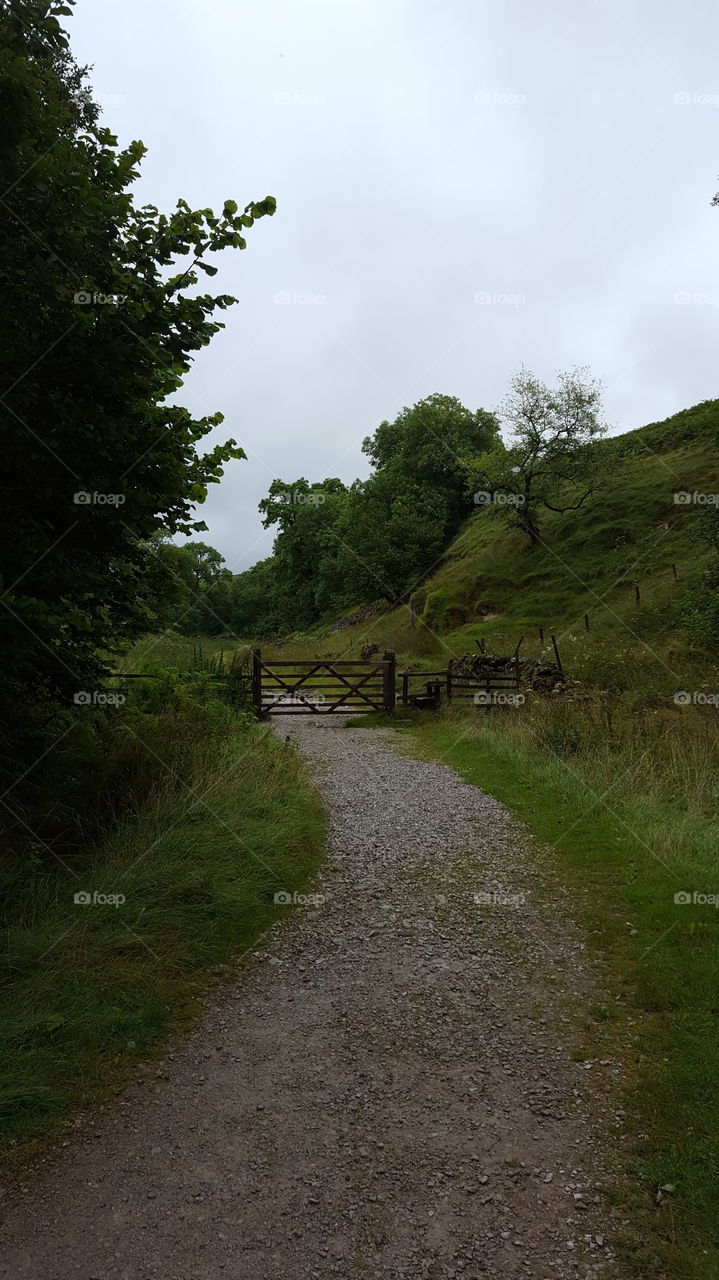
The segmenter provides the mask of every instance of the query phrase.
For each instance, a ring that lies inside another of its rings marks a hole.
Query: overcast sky
[[[520,362],[549,382],[558,369],[586,363],[606,385],[605,405],[614,432],[628,430],[719,394],[715,373],[719,323],[719,210],[709,206],[719,182],[719,8],[713,0],[595,0],[167,0],[79,0],[69,27],[75,57],[92,65],[91,84],[120,143],[140,137],[149,148],[136,196],[169,210],[180,195],[197,208],[275,195],[278,213],[249,230],[247,250],[224,252],[211,287],[240,298],[210,347],[200,353],[179,400],[199,414],[220,409],[227,419],[215,438],[232,434],[247,451],[248,461],[231,463],[202,510],[212,542],[236,571],[271,553],[272,534],[262,530],[256,506],[273,478],[339,476],[347,482],[368,472],[360,441],[384,419],[435,391],[459,397],[469,407],[495,407]]]

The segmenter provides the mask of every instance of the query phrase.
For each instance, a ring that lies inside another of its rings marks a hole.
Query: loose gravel
[[[621,1125],[613,1063],[576,1061],[578,1010],[595,996],[596,979],[549,857],[497,801],[465,783],[451,769],[398,754],[393,731],[346,728],[343,717],[286,716],[273,722],[308,758],[331,817],[328,859],[321,875],[212,999],[198,1028],[117,1103],[77,1118],[77,1140],[52,1152],[39,1175],[8,1195],[0,1275],[17,1280],[201,1280],[217,1276],[249,1280],[322,1280],[326,1277],[409,1277],[413,1280],[607,1280],[620,1274],[612,1248],[613,1224],[602,1194],[614,1127]]]

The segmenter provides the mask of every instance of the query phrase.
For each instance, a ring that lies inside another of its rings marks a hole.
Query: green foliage
[[[432,630],[439,632],[452,630],[460,626],[468,620],[469,611],[466,607],[456,604],[444,590],[439,588],[425,593],[424,606],[421,615],[421,622]]]
[[[0,165],[5,195],[0,237],[3,324],[2,507],[13,533],[0,546],[2,672],[0,714],[9,727],[0,751],[0,781],[5,789],[22,761],[40,756],[59,710],[78,690],[95,687],[104,667],[98,654],[120,648],[149,625],[144,586],[153,573],[154,540],[160,530],[189,532],[205,527],[191,514],[230,459],[245,456],[232,439],[201,454],[197,445],[222,420],[220,413],[198,418],[168,398],[177,392],[194,356],[222,326],[216,316],[235,300],[224,294],[197,293],[198,273],[216,271],[208,257],[228,247],[245,248],[244,228],[275,210],[273,198],[250,204],[241,214],[230,200],[218,216],[210,209],[194,210],[181,198],[171,214],[135,204],[130,190],[145,149],[139,141],[120,151],[112,134],[101,126],[81,72],[71,58],[59,20],[69,9],[49,0],[4,0],[2,8]]]
[[[542,546],[530,548],[521,532],[494,518],[490,507],[477,509],[445,552],[439,567],[410,595],[411,604],[377,613],[331,636],[318,627],[306,648],[292,655],[303,658],[336,646],[355,657],[368,641],[395,650],[401,663],[443,667],[448,657],[474,651],[482,639],[491,651],[510,654],[523,636],[523,655],[552,658],[550,632],[556,632],[569,674],[609,691],[650,688],[668,698],[681,689],[717,688],[716,634],[703,581],[716,565],[716,552],[707,534],[713,511],[674,502],[675,491],[719,492],[719,452],[715,447],[719,402],[713,400],[646,428],[652,447],[644,447],[642,430],[598,442],[590,447],[602,452],[612,481],[575,510],[546,513]],[[702,628],[688,627],[691,602],[701,608]],[[590,631],[585,631],[584,612],[589,613]],[[640,603],[635,599],[635,583],[640,586]]]
[[[259,503],[265,528],[276,524],[278,531],[275,543],[273,574],[265,577],[265,585],[271,588],[265,603],[265,632],[270,622],[272,630],[292,631],[309,625],[332,607],[338,588],[338,557],[341,553],[339,525],[348,496],[347,487],[337,478],[328,478],[312,486],[303,476],[290,485],[279,479],[273,481],[267,497]]]
[[[151,625],[159,629],[173,627],[184,635],[211,636],[227,631],[230,608],[232,576],[219,552],[203,542],[192,540],[179,547],[160,537],[151,546],[150,572],[145,579],[145,603],[151,617]]]
[[[200,672],[189,678],[168,670],[157,680],[142,682],[112,735],[95,744],[95,777],[105,744],[122,753],[107,763],[108,776],[118,781],[116,814],[104,818],[112,833],[92,847],[85,842],[60,861],[42,855],[8,861],[1,874],[3,932],[0,1033],[0,1133],[13,1144],[59,1128],[78,1109],[124,1083],[174,1024],[187,1021],[212,977],[224,976],[239,952],[255,944],[280,913],[273,894],[300,888],[322,857],[324,818],[295,753],[249,715],[239,714],[209,694]],[[77,891],[124,896],[121,905],[76,903]]]
[[[580,507],[598,486],[600,476],[607,476],[597,453],[586,447],[608,430],[601,422],[601,386],[583,368],[559,375],[557,388],[550,388],[523,367],[512,379],[509,393],[500,409],[501,419],[510,432],[510,446],[506,449],[501,443],[492,450],[477,455],[470,469],[473,485],[485,487],[481,497],[487,501],[494,500],[498,512],[506,516],[536,544],[540,541],[541,517],[543,510],[563,512]]]
[[[714,513],[699,514],[696,505],[674,503],[675,491],[719,492],[719,454],[714,444],[714,431],[719,423],[719,402],[715,401],[648,428],[653,447],[643,447],[641,431],[592,444],[612,479],[576,509],[546,513],[541,545],[531,549],[521,532],[496,519],[490,506],[479,509],[465,524],[438,567],[414,598],[420,602],[439,590],[452,608],[464,607],[475,621],[470,631],[454,638],[456,624],[436,621],[451,648],[462,652],[483,635],[491,646],[500,632],[510,652],[520,635],[525,635],[525,652],[540,627],[559,634],[563,652],[571,650],[575,664],[587,650],[587,675],[596,660],[595,680],[631,678],[630,665],[652,660],[657,681],[674,681],[673,689],[682,687],[676,654],[691,638],[698,651],[712,654],[711,577],[704,587],[704,575],[713,573],[717,555],[707,534]],[[697,621],[688,636],[689,610],[696,610]],[[615,652],[623,655],[616,673],[610,670]],[[584,612],[590,615],[590,633],[584,633]],[[640,604],[635,603],[635,583],[640,587]],[[497,616],[482,622],[484,609]],[[691,435],[692,413],[696,413],[696,431]],[[699,613],[709,621],[699,630]]]
[[[2,857],[11,869],[19,860],[18,855],[30,848],[38,865],[46,867],[57,857],[69,862],[88,845],[101,839],[130,813],[141,811],[154,787],[167,771],[183,776],[184,756],[198,736],[213,736],[218,724],[241,712],[249,712],[248,648],[240,646],[211,653],[206,645],[173,636],[147,641],[126,660],[125,669],[153,677],[134,680],[110,679],[94,692],[94,701],[59,712],[53,722],[54,748],[15,782],[6,811]]]
[[[685,594],[682,614],[683,620],[693,641],[702,648],[715,651],[719,640],[719,510],[714,506],[700,512],[695,522],[693,532],[695,540],[700,548],[710,548],[713,554],[707,568],[698,576],[694,576]]]
[[[272,560],[238,577],[232,586],[231,624],[236,633],[265,635],[305,627],[364,600],[381,597],[394,604],[404,598],[437,561],[472,504],[466,495],[465,455],[490,447],[497,438],[496,418],[482,409],[470,413],[456,398],[436,394],[401,412],[393,422],[384,421],[362,446],[375,468],[369,480],[356,482],[348,489],[336,478],[311,485],[303,476],[292,484],[276,479],[260,505],[265,525],[278,527]]]

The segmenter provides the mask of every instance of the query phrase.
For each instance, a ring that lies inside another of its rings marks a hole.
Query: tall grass
[[[2,1011],[0,1038],[0,1129],[10,1146],[56,1129],[73,1111],[124,1080],[133,1061],[151,1050],[175,1022],[185,1019],[215,966],[227,965],[253,944],[279,913],[273,894],[300,886],[320,860],[325,825],[320,807],[292,750],[245,714],[239,713],[194,683],[165,686],[147,680],[137,701],[123,708],[115,732],[125,742],[124,786],[113,773],[117,809],[109,820],[112,832],[93,847],[79,842],[68,857],[54,858],[42,847],[22,859],[9,858],[4,866],[1,969]],[[75,901],[77,893],[124,900]]]
[[[249,655],[249,646],[233,638],[221,637],[184,637],[170,630],[159,635],[144,637],[117,661],[116,670],[121,673],[135,672],[142,674],[169,668],[183,672],[215,669],[218,662],[223,661],[226,665],[233,660],[245,661]]]

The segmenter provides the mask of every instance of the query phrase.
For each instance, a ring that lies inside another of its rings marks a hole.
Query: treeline
[[[295,632],[367,601],[382,599],[393,605],[407,600],[417,585],[435,568],[466,516],[480,504],[491,504],[496,513],[521,529],[530,543],[538,543],[545,509],[565,510],[580,505],[601,480],[598,458],[587,446],[603,435],[599,385],[582,369],[561,375],[555,389],[545,385],[523,368],[512,379],[507,397],[496,412],[480,409],[471,412],[457,398],[436,393],[403,410],[392,422],[384,421],[361,446],[373,466],[369,479],[346,486],[336,477],[312,483],[303,477],[292,481],[276,479],[259,505],[265,527],[277,528],[273,555],[237,577],[221,572],[203,594],[205,613],[203,634],[216,634],[225,628],[243,637]]]
[[[471,412],[454,397],[435,394],[402,411],[393,422],[383,422],[361,447],[372,463],[372,476],[348,486],[335,477],[311,483],[306,478],[275,480],[259,505],[265,527],[277,528],[273,556],[234,577],[213,550],[199,543],[157,548],[164,572],[158,584],[161,590],[155,604],[158,620],[189,634],[215,635],[227,630],[243,637],[301,630],[358,602],[380,597],[397,604],[438,560],[474,503],[468,488],[467,460],[499,446],[499,424],[495,415],[482,409]]]
[[[347,486],[334,477],[310,484],[307,479],[275,480],[260,505],[264,526],[277,528],[273,557],[234,579],[232,586],[233,619],[245,634],[296,631],[361,602],[381,598],[393,604],[403,600],[437,562],[474,503],[467,482],[467,459],[497,446],[499,425],[495,415],[484,410],[469,411],[454,397],[435,394],[404,410],[391,422],[384,421],[361,447],[372,463],[371,476]]]
[[[76,842],[83,827],[83,808],[66,800],[77,777],[106,769],[102,718],[94,699],[121,652],[158,622],[153,602],[179,585],[165,570],[176,553],[165,548],[168,535],[200,533],[206,527],[194,512],[229,460],[246,456],[231,438],[203,453],[198,446],[222,419],[221,413],[198,418],[173,400],[195,356],[222,326],[220,316],[236,299],[196,288],[203,275],[216,276],[216,255],[227,248],[245,249],[247,230],[276,209],[272,196],[241,208],[229,198],[217,214],[211,208],[193,209],[181,198],[169,214],[135,202],[131,190],[146,148],[137,140],[120,150],[113,134],[102,125],[83,72],[73,60],[64,24],[74,0],[0,0],[0,172],[4,194],[0,234],[0,313],[3,320],[0,507],[6,529],[0,543],[0,779],[6,840],[31,840],[41,853],[50,840],[39,813],[53,811],[53,830]],[[197,587],[203,573],[200,554],[195,568],[181,557],[174,567]]]
[[[372,463],[371,478],[347,486],[338,479],[275,481],[259,505],[265,526],[277,528],[273,555],[234,577],[219,556],[201,543],[161,549],[174,575],[165,606],[158,602],[159,623],[190,634],[217,635],[228,632],[244,638],[286,635],[380,598],[393,605],[405,601],[437,565],[467,514],[482,509],[523,533],[515,555],[529,555],[544,542],[547,513],[576,511],[610,484],[626,459],[685,443],[716,440],[716,402],[709,402],[637,431],[605,440],[599,385],[584,369],[561,375],[552,389],[523,368],[512,379],[508,394],[496,412],[469,411],[455,398],[436,394],[401,412],[393,422],[384,422],[362,446]],[[681,617],[691,638],[700,648],[710,648],[719,630],[719,510],[711,502],[687,523],[687,532],[702,556],[711,547],[709,566],[686,584]],[[180,583],[185,598],[171,600]]]

